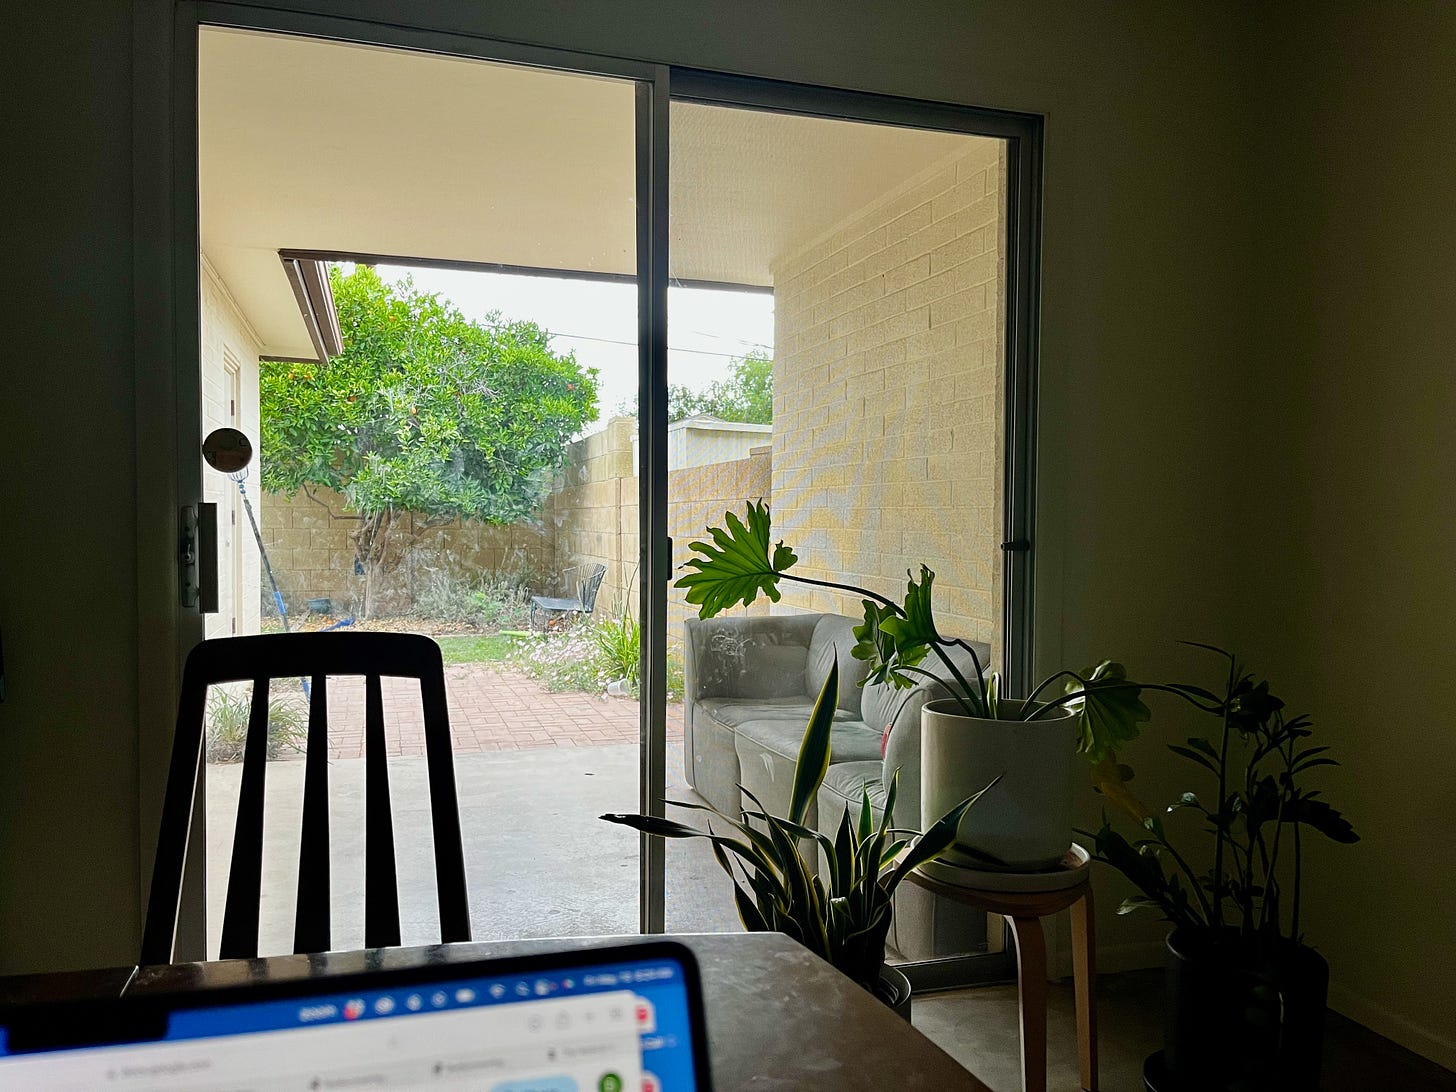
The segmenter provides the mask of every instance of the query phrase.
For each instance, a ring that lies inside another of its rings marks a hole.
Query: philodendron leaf
[[[707,529],[712,542],[695,541],[689,548],[703,556],[688,559],[683,565],[695,570],[679,578],[673,586],[686,590],[686,602],[699,606],[700,617],[709,618],[735,605],[752,605],[760,591],[776,602],[781,598],[777,586],[781,574],[797,562],[797,555],[781,542],[770,549],[770,512],[764,502],[748,502],[746,523],[731,512],[725,513],[724,527]]]
[[[1152,714],[1140,698],[1140,686],[1129,680],[1125,668],[1119,663],[1104,661],[1067,684],[1068,692],[1080,695],[1075,700],[1065,704],[1079,712],[1077,748],[1095,764],[1105,759],[1114,757],[1121,746],[1137,738],[1140,724],[1149,720]]]
[[[1140,825],[1151,814],[1150,810],[1125,784],[1130,778],[1124,775],[1122,767],[1109,757],[1096,762],[1092,769],[1093,784],[1097,791]]]
[[[852,630],[857,642],[852,651],[853,658],[869,663],[870,668],[867,684],[883,683],[889,680],[896,650],[895,639],[883,630],[883,622],[898,616],[893,607],[866,599],[862,602],[864,609],[864,621]]]
[[[926,658],[932,643],[940,640],[933,618],[931,601],[934,572],[922,564],[920,583],[915,581],[913,574],[909,575],[903,612],[882,617],[879,622],[879,632],[893,645],[893,657],[887,660],[884,674],[899,687],[910,687],[919,682],[920,678],[901,669],[917,667]]]

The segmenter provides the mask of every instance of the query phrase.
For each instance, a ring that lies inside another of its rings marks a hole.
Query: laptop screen
[[[690,1092],[708,1087],[697,971],[687,949],[665,943],[499,962],[476,962],[212,991],[141,995],[101,1004],[33,1009],[0,1032],[0,1088],[142,1090],[249,1090],[466,1089],[502,1092]]]

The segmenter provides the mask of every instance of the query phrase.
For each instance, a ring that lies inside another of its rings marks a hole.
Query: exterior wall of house
[[[203,434],[225,425],[241,430],[254,445],[255,458],[244,483],[257,515],[260,494],[258,452],[260,447],[259,372],[260,339],[234,302],[225,285],[204,255],[202,259],[201,303]],[[218,504],[218,544],[219,610],[205,619],[207,638],[258,633],[260,564],[257,546],[237,486],[228,477],[204,465],[203,472],[204,500]]]
[[[774,534],[798,550],[803,575],[843,581],[896,597],[903,592],[906,571],[926,562],[936,573],[937,621],[943,633],[999,643],[1000,572],[1002,330],[1004,325],[1004,162],[1001,142],[967,137],[967,151],[924,173],[776,262],[773,469]],[[785,607],[860,614],[859,597],[785,587]]]
[[[723,421],[707,417],[692,417],[668,425],[668,463],[669,471],[748,458],[751,450],[770,441],[772,426],[768,425]]]

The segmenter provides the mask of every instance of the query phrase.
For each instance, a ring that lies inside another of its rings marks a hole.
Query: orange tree
[[[348,276],[333,268],[330,277],[344,344],[344,352],[325,363],[264,361],[260,366],[262,486],[288,496],[314,485],[337,490],[362,518],[352,540],[365,577],[363,616],[374,613],[379,570],[399,562],[419,530],[462,517],[506,525],[533,515],[564,457],[569,439],[597,416],[597,370],[580,366],[573,355],[551,352],[548,333],[530,321],[504,321],[493,311],[481,324],[470,321],[445,299],[415,289],[410,279],[388,285],[372,267],[359,266]]]

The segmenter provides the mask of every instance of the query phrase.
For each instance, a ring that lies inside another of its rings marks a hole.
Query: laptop
[[[483,1092],[689,1092],[710,1089],[700,983],[695,959],[685,946],[663,941],[496,960],[467,962],[173,993],[125,994],[118,999],[33,1006],[0,1014],[0,1089],[228,1092],[316,1092],[388,1089],[477,1090]]]

